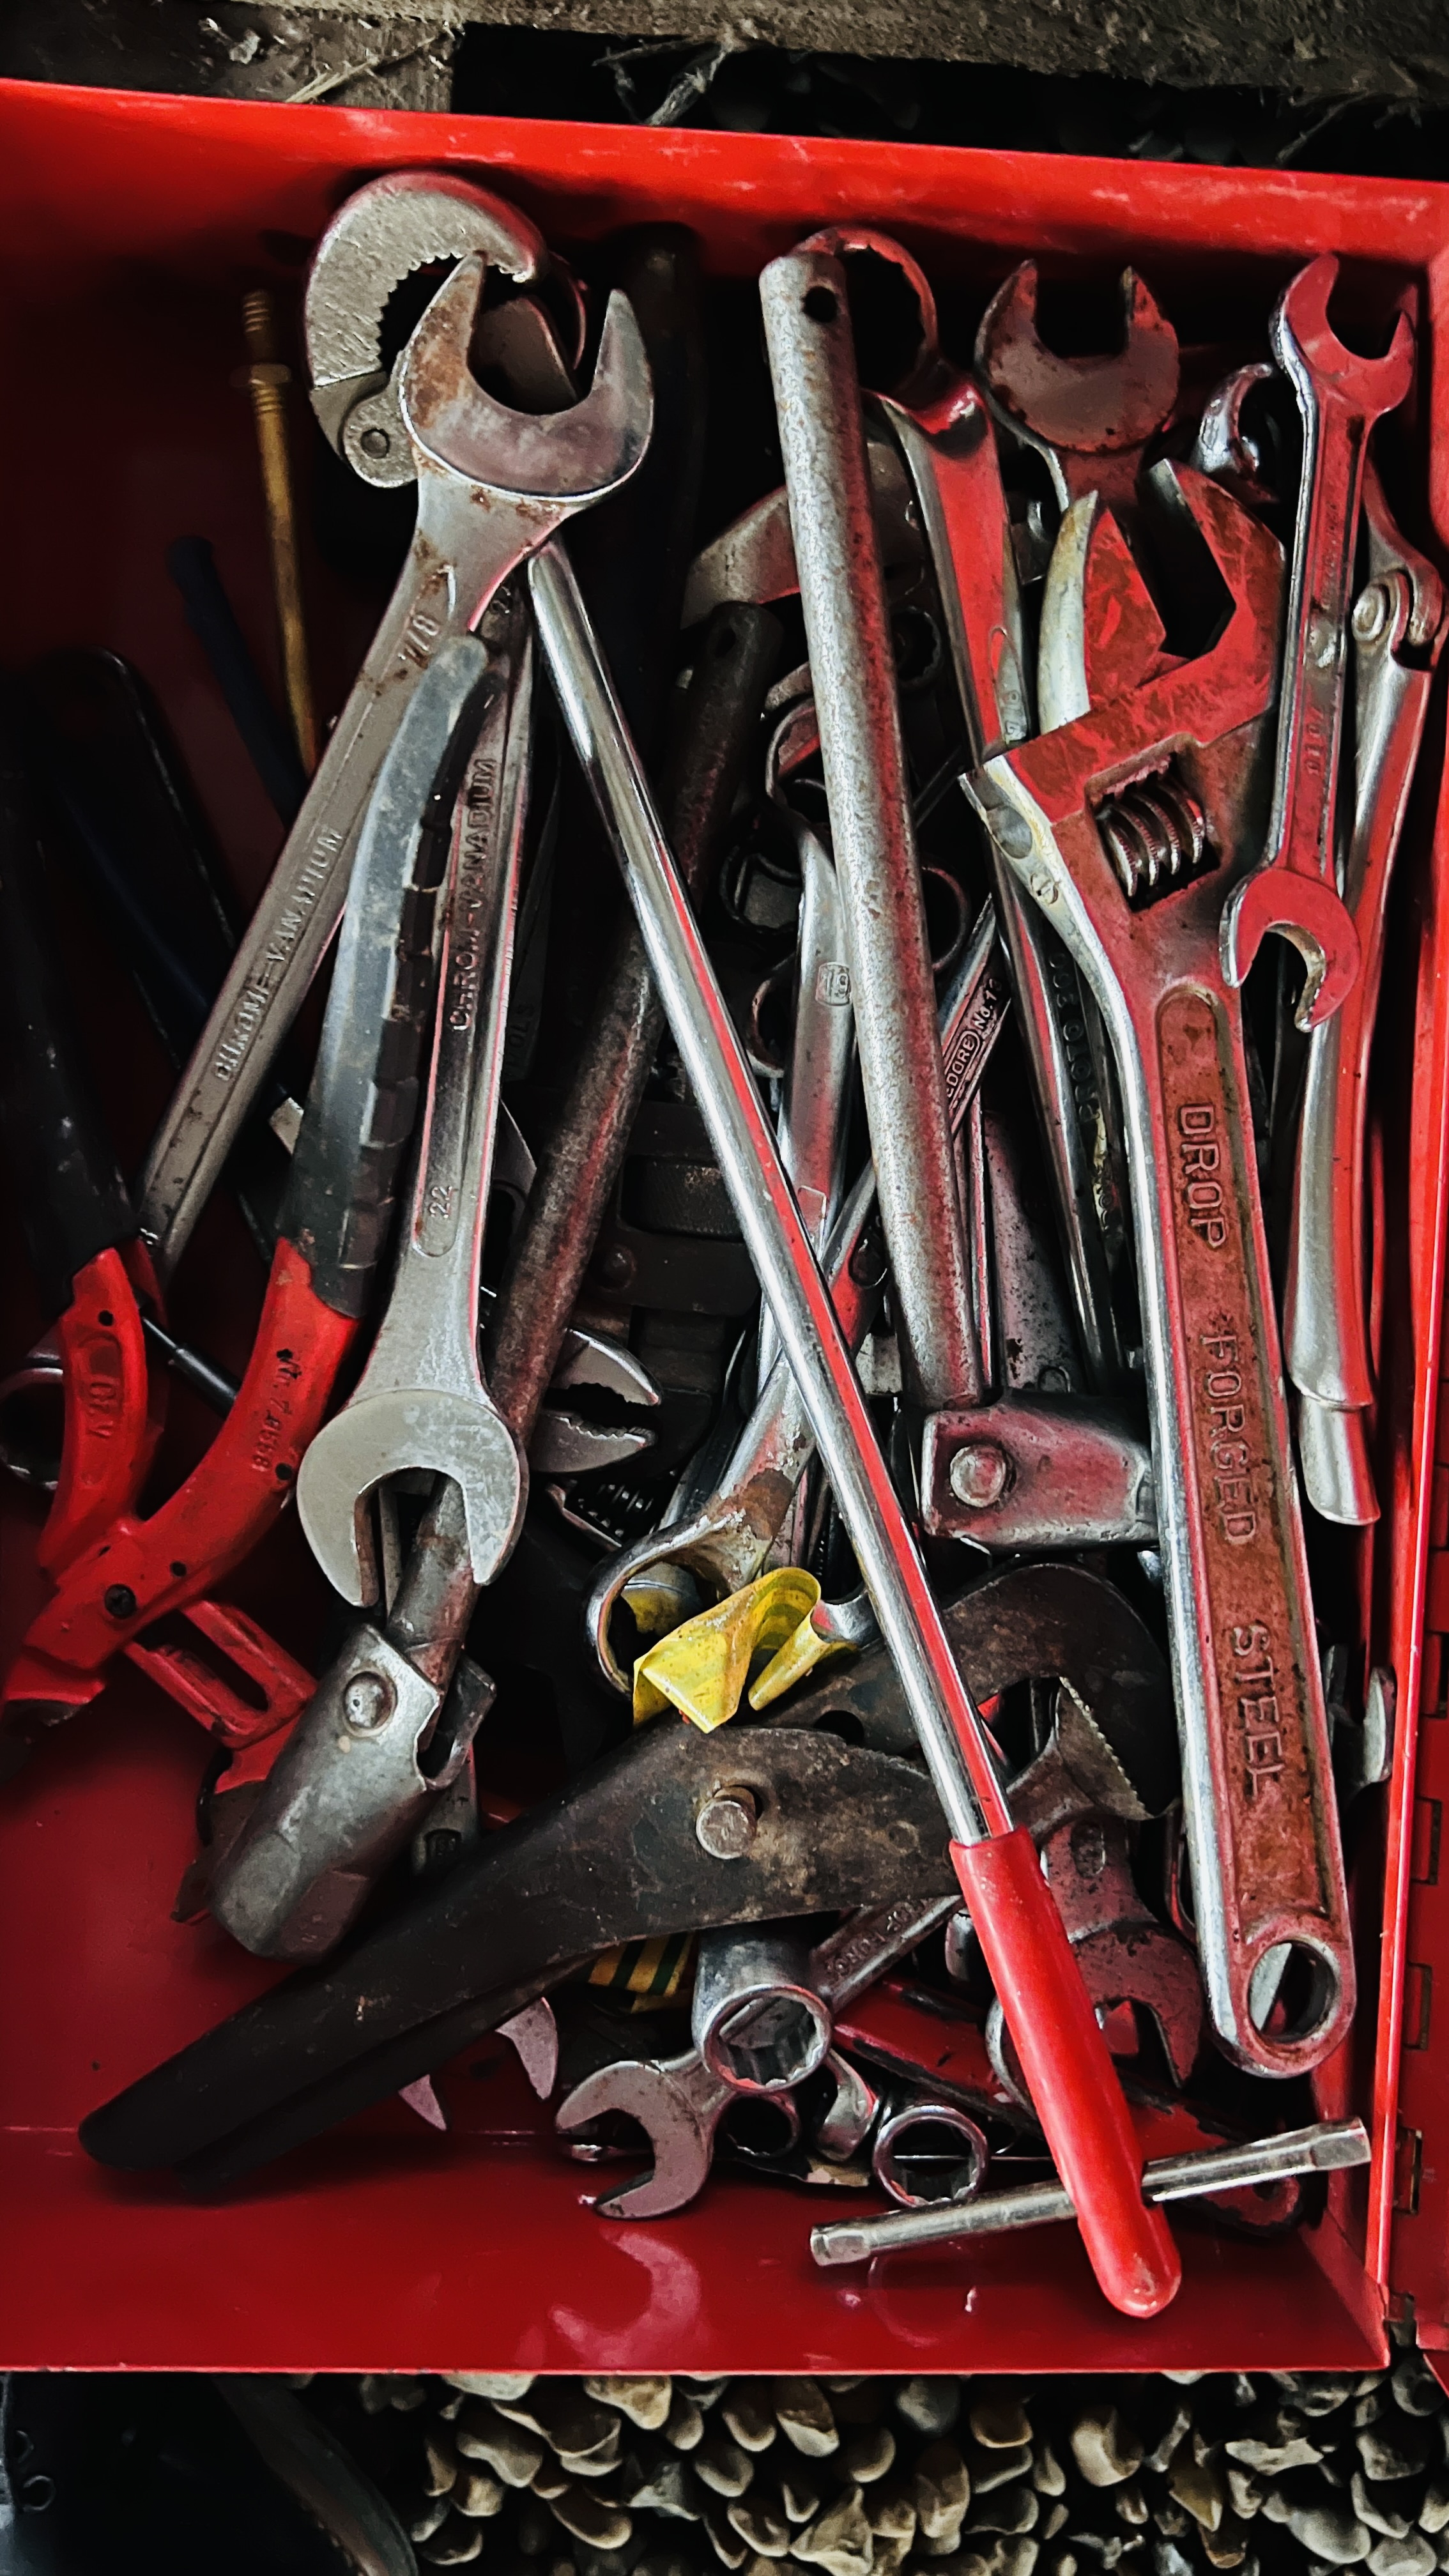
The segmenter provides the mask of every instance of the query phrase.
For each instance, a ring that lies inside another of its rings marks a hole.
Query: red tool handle
[[[1131,2316],[1153,2316],[1171,2302],[1182,2278],[1179,2257],[1163,2213],[1143,2202],[1140,2186],[1142,2159],[1118,2078],[1030,1834],[1022,1827],[971,1845],[950,1844],[953,1865],[1023,2068],[1037,2116],[1076,2212],[1080,2232],[1101,2289],[1114,2306]]]

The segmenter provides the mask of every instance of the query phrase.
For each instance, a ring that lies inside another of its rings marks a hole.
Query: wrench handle
[[[1133,1159],[1139,1184],[1151,1170],[1154,1188],[1138,1211],[1139,1252],[1160,1448],[1159,1502],[1183,1740],[1189,1835],[1202,1958],[1216,2026],[1238,2062],[1270,2075],[1307,2071],[1339,2040],[1352,2009],[1354,1978],[1323,1695],[1256,1170],[1240,1024],[1234,1000],[1203,978],[1171,982],[1135,1016],[1144,1084],[1137,1103],[1151,1130]],[[1278,2032],[1264,2027],[1272,1995],[1255,1992],[1255,1972],[1270,1981],[1284,1945],[1297,1943],[1314,1963],[1315,1996]]]
[[[1114,2066],[1030,1834],[1018,1827],[970,1846],[951,1842],[953,1866],[1012,2035],[1041,2126],[1073,2205],[1090,2262],[1105,2296],[1124,2314],[1155,2316],[1172,2300],[1181,2280],[1181,2264],[1165,2218],[1142,2200],[1140,2151]]]

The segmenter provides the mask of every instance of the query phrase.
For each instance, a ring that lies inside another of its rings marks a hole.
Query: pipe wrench
[[[1239,1003],[1222,970],[1219,936],[1225,903],[1254,861],[1276,671],[1283,558],[1276,541],[1224,491],[1189,468],[1156,467],[1149,479],[1159,506],[1190,519],[1216,566],[1229,609],[1211,649],[984,765],[972,791],[999,848],[1076,957],[1107,1025],[1121,1084],[1138,1248],[1164,1564],[1200,1949],[1212,2019],[1225,2048],[1249,2069],[1287,2076],[1317,2063],[1339,2040],[1353,2011],[1354,1977],[1329,1746],[1253,1148]],[[1100,633],[1141,599],[1140,576],[1109,518],[1100,541],[1078,556],[1087,593],[1082,631]]]

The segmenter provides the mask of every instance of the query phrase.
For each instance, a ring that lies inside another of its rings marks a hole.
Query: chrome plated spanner
[[[638,2122],[653,2148],[653,2165],[643,2176],[601,2195],[594,2205],[602,2216],[642,2219],[668,2214],[694,2199],[708,2177],[716,2132],[724,2116],[740,2099],[741,2085],[717,2074],[696,2046],[673,2060],[623,2059],[588,2076],[565,2098],[556,2115],[556,2128],[565,2142],[606,2117],[626,2116]],[[902,1899],[895,1904],[851,1917],[812,1952],[806,1973],[807,1986],[832,2021],[953,1911],[952,1898]],[[799,2004],[795,1984],[780,1991]]]
[[[1151,477],[1158,506],[1188,511],[1217,564],[1233,609],[1209,652],[987,764],[975,783],[979,805],[1002,850],[1077,958],[1107,1023],[1123,1095],[1158,1470],[1158,1499],[1200,1950],[1213,2021],[1226,2048],[1250,2069],[1285,2076],[1317,2063],[1339,2040],[1353,2011],[1354,1973],[1325,1714],[1256,1172],[1239,1003],[1221,971],[1218,935],[1225,897],[1254,859],[1267,726],[1274,699],[1282,561],[1276,541],[1218,486],[1186,468],[1156,467]],[[1084,557],[1089,594],[1099,569],[1103,589],[1083,624],[1112,616],[1134,571],[1123,547]]]
[[[967,1536],[988,1546],[1055,1542],[1070,1524],[1076,1543],[1145,1543],[1153,1526],[1146,1446],[1129,1418],[1021,1397],[986,1405],[944,1081],[930,1036],[935,1016],[920,874],[913,838],[885,607],[867,476],[845,270],[846,255],[865,246],[901,253],[872,234],[835,232],[819,235],[763,272],[761,293],[792,515],[882,1224],[891,1261],[908,1393],[925,1416],[921,1470],[922,1524],[929,1534]],[[1009,640],[970,661],[965,692],[987,739],[998,738],[997,686],[1020,724]],[[925,281],[917,286],[928,341],[934,322]],[[990,445],[989,421],[978,411],[977,436]],[[964,624],[958,588],[953,622]]]
[[[621,296],[610,299],[590,393],[570,410],[538,416],[512,412],[484,390],[469,371],[468,352],[485,280],[485,259],[473,252],[445,280],[408,344],[396,390],[419,488],[417,523],[407,562],[260,904],[153,1145],[142,1184],[141,1229],[163,1278],[174,1267],[241,1122],[309,985],[342,912],[356,839],[380,765],[406,704],[444,637],[474,627],[506,577],[571,516],[618,488],[643,457],[651,423],[647,368],[632,310]],[[375,207],[365,190],[338,215],[333,231],[369,235]]]
[[[1355,803],[1341,890],[1358,935],[1362,961],[1358,980],[1341,1011],[1310,1039],[1294,1184],[1293,1216],[1284,1297],[1284,1351],[1298,1395],[1298,1447],[1306,1497],[1323,1518],[1362,1527],[1378,1516],[1364,1417],[1375,1396],[1367,1313],[1366,1141],[1369,1063],[1385,952],[1388,889],[1446,626],[1444,588],[1437,571],[1398,534],[1371,458],[1363,478],[1364,580],[1352,612]]]
[[[1405,399],[1414,375],[1414,333],[1407,315],[1400,313],[1387,355],[1371,361],[1346,348],[1328,322],[1328,306],[1339,274],[1337,257],[1325,253],[1299,272],[1279,300],[1270,329],[1274,355],[1293,386],[1303,426],[1303,455],[1297,505],[1273,803],[1263,864],[1234,889],[1222,919],[1222,966],[1230,981],[1241,985],[1266,931],[1277,930],[1301,951],[1307,971],[1296,1015],[1300,1028],[1315,1028],[1341,1008],[1359,971],[1359,942],[1337,881],[1337,790],[1348,650],[1349,614],[1364,469],[1373,424]]]
[[[449,1478],[461,1494],[474,1582],[490,1583],[516,1537],[527,1492],[526,1462],[484,1382],[479,1363],[479,1269],[488,1197],[511,969],[532,731],[532,647],[521,600],[497,604],[496,685],[457,808],[432,1060],[420,1124],[412,1204],[400,1244],[389,1299],[358,1387],[311,1443],[298,1478],[298,1507],[308,1541],[334,1588],[355,1605],[375,1603],[381,1590],[371,1527],[371,1497],[387,1478],[416,1469]]]

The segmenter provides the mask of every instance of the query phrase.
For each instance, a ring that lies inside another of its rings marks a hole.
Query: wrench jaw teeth
[[[590,391],[566,410],[536,415],[515,411],[486,391],[469,369],[467,354],[479,311],[486,273],[484,262],[475,254],[461,262],[439,289],[408,345],[399,385],[399,405],[411,444],[425,463],[520,502],[539,504],[540,543],[562,516],[605,497],[625,483],[643,459],[652,428],[653,401],[649,367],[639,326],[628,297],[617,289],[610,295]]]

